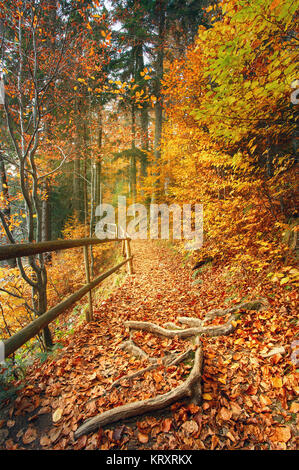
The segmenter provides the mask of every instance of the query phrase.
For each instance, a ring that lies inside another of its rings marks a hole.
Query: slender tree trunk
[[[145,107],[141,110],[140,120],[141,118],[141,147],[144,152],[142,157],[141,160],[141,176],[144,177],[147,175],[147,166],[148,164],[147,153],[149,149],[148,131],[149,119],[148,109],[149,108]]]
[[[131,126],[132,140],[131,144],[132,152],[130,160],[130,182],[131,194],[132,202],[135,203],[136,201],[136,181],[137,177],[136,158],[136,148],[135,144],[136,134],[136,121],[135,108],[134,103],[131,108]]]
[[[42,241],[48,241],[52,239],[51,228],[51,211],[50,192],[50,188],[49,183],[45,183],[43,188],[44,192],[42,203]]]
[[[83,201],[84,205],[83,209],[84,215],[84,221],[85,227],[87,227],[89,218],[88,209],[88,198],[87,177],[87,161],[89,158],[89,148],[88,150],[89,137],[87,129],[87,125],[85,121],[84,123],[83,136],[84,143],[83,150],[84,148],[83,163],[83,182],[82,180],[83,186]],[[87,232],[86,235],[87,237]]]
[[[72,195],[73,203],[73,209],[76,214],[77,212],[78,218],[80,215],[80,159],[77,155],[74,160],[73,169],[73,197]]]
[[[3,155],[1,149],[0,151],[0,171],[1,191],[2,191],[5,203],[5,206],[3,210],[4,217],[7,219],[7,223],[9,223],[11,214],[10,199],[8,184],[7,176],[5,166]],[[9,266],[14,267],[16,267],[16,261],[17,260],[13,259],[11,260],[7,260],[6,262]]]
[[[101,156],[96,162],[96,167],[95,172],[96,170],[95,194],[95,207],[101,203]],[[98,112],[98,149],[100,154],[101,154],[102,148],[103,128],[102,117],[102,112],[101,107],[100,105]]]
[[[141,158],[141,176],[144,177],[146,176],[147,164],[148,164],[147,157],[147,153],[149,149],[148,131],[149,121],[149,108],[147,104],[148,103],[144,103],[140,111],[141,137],[141,147],[144,152]],[[145,64],[144,66],[143,45],[141,42],[137,47],[136,54],[136,61],[137,75],[136,79],[138,80],[140,76],[140,72],[144,71]],[[145,95],[147,94],[147,88],[145,84],[142,89]]]
[[[90,197],[91,201],[90,218],[90,237],[94,237],[95,216],[95,212],[96,208],[101,202],[101,158],[96,161],[91,163],[91,182]],[[100,104],[98,111],[98,147],[99,153],[101,153],[102,147],[103,128],[102,123],[102,110]],[[92,245],[90,248],[90,265],[91,277],[94,273],[94,259]]]
[[[162,133],[163,111],[163,105],[161,91],[161,81],[163,76],[164,60],[164,52],[165,30],[166,15],[165,8],[163,1],[159,1],[157,7],[157,13],[159,21],[158,26],[158,42],[157,49],[156,72],[156,80],[155,95],[157,99],[155,106],[155,129],[154,148],[155,164],[156,168],[155,172],[156,180],[155,186],[152,197],[153,200],[157,198],[159,193],[159,188],[160,184],[159,180],[159,176],[157,168],[160,162],[161,154],[161,141]]]
[[[80,109],[79,102],[76,105],[77,110],[76,133],[76,155],[74,160],[73,179],[73,210],[77,215],[80,221],[82,220],[82,215],[81,210],[82,206],[80,198],[81,198],[81,166],[82,144],[81,140],[82,138],[82,134],[80,125],[80,121],[82,118],[79,113],[83,111]]]

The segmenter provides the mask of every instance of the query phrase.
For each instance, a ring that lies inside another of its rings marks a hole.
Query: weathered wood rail
[[[35,243],[13,244],[5,245],[0,246],[0,261],[5,260],[29,256],[42,253],[62,250],[71,248],[87,246],[94,245],[118,241],[124,241],[124,239],[115,238],[113,239],[82,238],[80,239],[60,240],[50,241]]]
[[[86,313],[86,321],[93,321],[93,315],[91,291],[105,279],[120,269],[123,265],[128,264],[128,273],[132,275],[133,271],[132,258],[130,248],[130,238],[118,239],[120,238],[110,239],[82,238],[84,239],[62,240],[58,240],[46,242],[36,243],[6,245],[0,246],[0,260],[5,260],[15,258],[28,256],[79,247],[83,247],[86,277],[87,283],[81,288],[70,296],[35,319],[21,330],[4,341],[5,358],[12,354],[29,340],[35,336],[68,308],[88,293],[89,295],[89,308]],[[126,258],[118,264],[94,279],[90,281],[90,271],[87,246],[102,244],[113,242],[124,242]]]

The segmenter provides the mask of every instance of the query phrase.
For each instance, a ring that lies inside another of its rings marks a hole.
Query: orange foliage
[[[293,4],[289,1],[279,8],[269,2],[243,2],[233,0],[221,4],[224,16],[214,18],[213,29],[200,28],[195,43],[184,58],[169,64],[169,70],[164,79],[167,120],[164,129],[161,163],[160,167],[162,184],[167,183],[168,200],[181,202],[202,203],[204,207],[204,250],[219,258],[230,259],[249,269],[259,270],[273,261],[281,262],[289,252],[288,238],[292,237],[297,215],[295,203],[296,181],[294,145],[295,131],[294,111],[290,103],[291,83],[295,77],[294,72],[295,55],[291,31],[294,27]]]

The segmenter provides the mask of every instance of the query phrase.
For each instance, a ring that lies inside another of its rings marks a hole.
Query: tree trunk
[[[95,168],[96,173],[95,190],[95,207],[101,203],[101,155],[97,160],[95,164],[96,164],[96,170]],[[102,112],[101,107],[99,107],[98,114],[98,149],[100,154],[101,154],[102,148],[103,128],[102,121]]]
[[[88,198],[87,177],[87,161],[89,158],[89,147],[88,149],[89,138],[87,126],[86,121],[85,121],[83,125],[83,178],[83,182],[82,180],[83,186],[83,195],[82,193],[83,199],[83,206],[84,222],[86,228],[88,224],[89,215],[88,212]],[[87,237],[87,232],[85,234]]]
[[[130,160],[130,190],[131,188],[130,195],[134,204],[136,201],[136,180],[137,176],[136,159],[136,148],[135,144],[136,132],[136,121],[135,108],[134,104],[132,104],[131,111],[131,124],[132,140],[131,144],[132,152]]]
[[[77,110],[76,133],[76,155],[74,160],[73,183],[73,211],[78,217],[81,222],[82,218],[82,211],[81,213],[82,206],[81,195],[82,191],[81,190],[81,167],[82,145],[82,130],[80,125],[80,121],[82,118],[82,111],[81,107],[78,102],[76,105]]]
[[[154,200],[158,197],[160,184],[159,181],[158,166],[160,162],[161,152],[162,123],[163,115],[163,105],[161,91],[161,81],[163,76],[164,56],[165,27],[166,16],[165,7],[162,1],[158,3],[157,10],[157,14],[159,19],[158,28],[158,38],[159,38],[157,46],[156,75],[156,80],[155,95],[157,99],[155,106],[155,137],[154,141],[155,171],[155,175],[156,179],[155,183],[155,187],[153,191],[152,199]]]
[[[0,172],[1,190],[3,194],[6,205],[3,211],[4,216],[7,220],[8,225],[9,223],[11,214],[10,201],[7,176],[5,166],[3,155],[1,149],[0,151]],[[16,261],[15,259],[11,259],[6,261],[7,264],[12,267],[16,267]],[[6,241],[9,242],[9,240]]]
[[[141,147],[144,152],[142,157],[141,160],[141,175],[142,177],[146,177],[147,173],[147,166],[148,164],[147,153],[149,149],[148,130],[149,120],[148,109],[149,108],[145,107],[141,110],[140,120],[141,118]]]
[[[49,241],[52,239],[51,232],[51,213],[50,192],[50,188],[49,183],[45,183],[44,186],[44,197],[42,203],[42,241]]]
[[[73,203],[73,208],[74,212],[78,215],[79,218],[80,214],[80,157],[76,156],[74,161],[73,172],[73,195],[72,199]]]
[[[141,147],[144,153],[141,159],[141,176],[144,177],[146,176],[146,171],[148,162],[147,159],[147,153],[149,149],[148,133],[149,119],[149,109],[147,103],[143,103],[142,108],[140,111],[141,136]],[[136,55],[136,61],[137,75],[136,79],[138,80],[141,72],[143,72],[145,66],[144,64],[143,47],[142,43],[137,46]],[[145,96],[147,93],[147,88],[145,84],[142,88]]]

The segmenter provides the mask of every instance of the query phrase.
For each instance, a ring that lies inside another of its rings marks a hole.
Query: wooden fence
[[[132,275],[133,271],[132,258],[130,248],[130,238],[118,239],[120,238],[102,240],[94,238],[82,238],[84,239],[64,240],[58,240],[38,243],[18,244],[4,245],[0,247],[0,260],[15,259],[13,258],[24,257],[47,252],[56,251],[78,247],[83,247],[86,277],[87,284],[67,298],[35,319],[21,330],[4,341],[5,358],[9,356],[37,334],[50,323],[68,308],[88,293],[89,295],[89,308],[86,313],[86,319],[88,322],[93,320],[93,312],[91,292],[98,284],[118,270],[128,262],[128,273]],[[122,242],[124,245],[125,259],[117,265],[90,281],[90,269],[88,253],[88,246],[101,244],[111,242]]]

